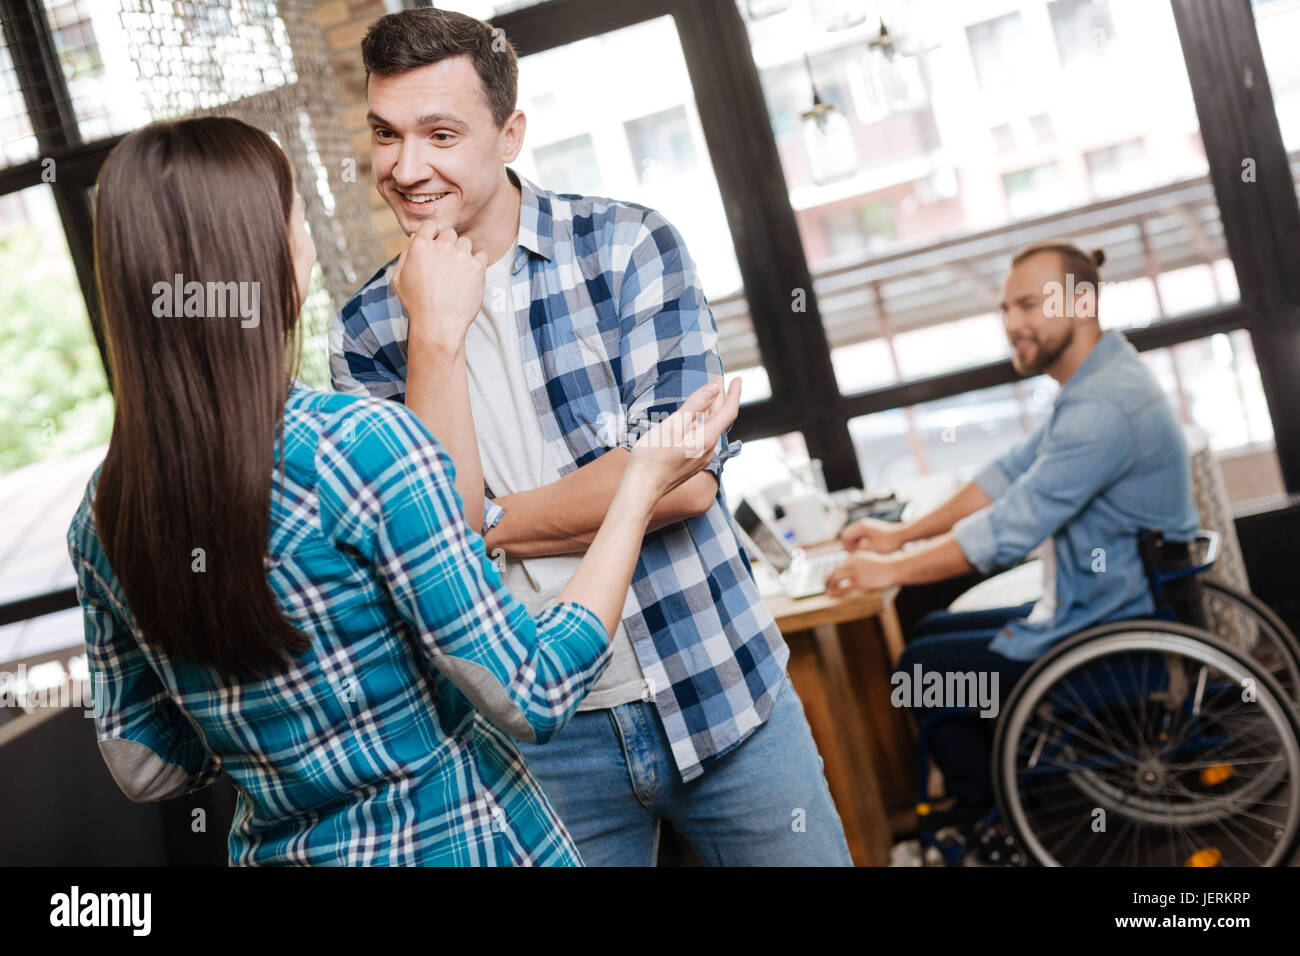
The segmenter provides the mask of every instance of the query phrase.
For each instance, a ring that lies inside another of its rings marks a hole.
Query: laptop
[[[785,541],[779,529],[761,514],[745,499],[741,498],[734,512],[736,522],[759,559],[769,565],[774,571],[782,589],[787,596],[795,599],[824,593],[826,577],[847,557],[847,552],[841,550],[813,556],[807,555],[800,549],[794,549]]]

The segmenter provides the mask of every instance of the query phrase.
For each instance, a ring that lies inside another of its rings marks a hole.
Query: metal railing
[[[822,264],[813,283],[830,346],[835,348],[997,311],[1008,259],[1030,243],[1066,237],[1086,247],[1102,246],[1108,254],[1104,272],[1107,283],[1147,278],[1154,284],[1157,313],[1149,318],[1154,323],[1169,317],[1157,277],[1188,266],[1207,265],[1229,258],[1214,189],[1207,175],[994,228],[875,256],[859,254]],[[740,291],[711,302],[719,330],[719,344],[725,368],[738,370],[762,364],[744,293]],[[1300,182],[1300,153],[1290,155]]]

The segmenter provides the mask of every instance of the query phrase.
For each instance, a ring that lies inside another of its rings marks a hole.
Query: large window
[[[553,120],[557,99],[529,103],[531,141],[540,149],[587,135],[597,162],[573,159],[607,194],[656,205],[680,225],[696,258],[718,323],[725,367],[769,385],[736,426],[752,450],[729,466],[736,483],[762,482],[782,456],[822,458],[834,486],[941,470],[968,471],[1035,421],[1048,385],[1018,381],[1010,365],[997,305],[1011,255],[1031,242],[1058,237],[1106,250],[1101,322],[1124,331],[1143,351],[1183,421],[1206,430],[1227,472],[1265,477],[1228,483],[1238,501],[1300,484],[1300,452],[1289,428],[1274,428],[1299,369],[1277,337],[1287,318],[1260,305],[1284,288],[1278,270],[1265,265],[1241,204],[1219,209],[1240,158],[1221,145],[1239,139],[1248,98],[1237,83],[1249,45],[1223,39],[1250,27],[1239,7],[1210,0],[870,0],[655,0],[641,4],[570,0],[515,4],[467,0],[453,5],[493,20],[527,50],[520,97],[533,97],[527,63],[564,50],[570,73],[603,78],[570,82],[584,108]],[[1289,148],[1296,148],[1292,40],[1300,37],[1300,0],[1255,0],[1268,70]],[[629,97],[621,76],[644,63],[633,50],[615,65],[593,44],[661,22],[667,12],[678,30],[686,70],[679,69],[677,36],[643,45],[667,56],[645,66]],[[713,168],[700,203],[686,186],[692,156]],[[1208,87],[1221,91],[1200,117],[1191,91]],[[726,215],[700,225],[716,190]],[[598,130],[607,113],[618,125],[603,148]],[[753,126],[764,109],[770,144]],[[1270,333],[1268,352],[1253,354],[1263,330]],[[1273,442],[1286,445],[1284,468]]]
[[[1051,0],[1048,5],[1056,46],[1063,66],[1068,67],[1080,61],[1086,63],[1092,60],[1094,52],[1104,47],[1113,39],[1115,32],[1106,0]]]
[[[24,104],[20,82],[8,44],[0,36],[0,145],[0,161],[5,165],[12,165],[33,159],[37,153],[37,145],[29,116]]]
[[[1013,12],[993,19],[977,21],[966,26],[965,30],[971,58],[980,89],[985,94],[1000,95],[1012,89],[1017,81],[1017,64],[1023,61],[1026,51],[1026,42],[1022,18],[1020,12]]]
[[[1288,151],[1294,184],[1300,192],[1300,59],[1295,52],[1300,43],[1300,0],[1253,0],[1253,4],[1260,41],[1284,144]]]
[[[1186,207],[1182,184],[1202,182],[1208,167],[1169,4],[1153,0],[1109,7],[1086,0],[1036,0],[992,19],[979,19],[989,5],[935,0],[927,4],[892,4],[903,16],[892,28],[897,48],[891,54],[870,48],[876,22],[839,32],[822,31],[797,2],[781,13],[748,23],[754,58],[765,81],[773,129],[808,261],[816,277],[827,276],[821,311],[833,346],[846,346],[872,328],[849,292],[853,278],[884,252],[922,251],[930,243],[1003,230],[1013,221],[1046,218],[1038,228],[1009,235],[1004,255],[1026,239],[1077,233],[1080,219],[1138,225],[1148,239],[1112,250],[1107,278],[1157,277],[1195,262],[1209,265],[1226,257],[1213,190]],[[811,106],[813,85],[851,127],[859,153],[852,178],[821,186],[809,175],[809,143],[799,136],[794,117]],[[909,94],[866,115],[834,90],[878,89],[883,76]],[[947,310],[960,312],[962,300],[983,310],[989,297],[977,281],[950,283]],[[1162,207],[1143,195],[1153,188],[1167,189],[1167,208],[1187,208],[1194,222],[1147,221],[1144,210]],[[860,228],[855,248],[842,224],[846,211],[871,208],[876,228]],[[900,303],[889,309],[897,328],[936,320],[933,310],[912,314]],[[1143,204],[1118,205],[1099,219],[1090,209],[1097,201],[1142,194]],[[811,78],[798,66],[804,51],[812,55]],[[1082,59],[1089,69],[1081,80],[1069,65]]]
[[[1294,211],[1295,182],[1279,173],[1284,157],[1300,175],[1300,0],[1176,0],[546,0],[456,0],[446,5],[493,21],[521,47],[520,102],[530,119],[519,171],[549,188],[625,198],[661,210],[684,235],[714,312],[725,369],[746,379],[747,406],[735,429],[748,448],[727,470],[729,486],[768,485],[782,468],[821,458],[832,484],[880,486],[936,471],[966,473],[1030,430],[1051,406],[1053,383],[1018,380],[1011,370],[997,306],[1010,255],[1033,240],[1063,237],[1105,249],[1102,325],[1123,329],[1139,346],[1182,420],[1206,432],[1238,501],[1300,486],[1300,437],[1286,415],[1299,403],[1300,336],[1286,311],[1300,253],[1258,226],[1272,208]],[[112,411],[102,367],[96,368],[88,190],[112,138],[157,117],[278,98],[308,62],[283,29],[290,7],[263,0],[224,4],[139,0],[0,0],[0,253],[13,262],[39,256],[41,270],[10,265],[0,326],[10,402],[0,468],[67,468],[28,476],[22,487],[48,488],[89,473]],[[282,109],[275,130],[329,213],[350,201],[330,177],[338,130],[317,129],[308,113]],[[1252,113],[1253,15],[1283,144],[1292,156],[1277,156],[1271,118]],[[315,329],[332,305],[319,269],[310,306]],[[346,241],[345,218],[331,216],[317,248]],[[319,339],[309,348],[309,380],[324,380]],[[26,588],[10,548],[0,574]],[[1243,192],[1242,162],[1268,158]],[[365,277],[333,268],[330,287]],[[50,154],[61,156],[56,179],[43,177]]]
[[[10,167],[26,162],[38,163],[29,176],[42,184],[0,196],[0,250],[6,276],[25,276],[24,281],[6,285],[7,307],[0,315],[0,339],[19,361],[8,368],[21,370],[5,379],[12,407],[22,409],[0,432],[0,472],[108,441],[112,405],[101,363],[85,361],[97,354],[85,295],[90,289],[90,220],[77,214],[79,203],[89,214],[94,170],[82,167],[71,172],[52,155],[61,148],[92,147],[154,120],[216,107],[295,83],[294,60],[284,24],[268,0],[231,5],[158,3],[153,0],[117,0],[111,4],[78,0],[42,0],[58,75],[47,76],[28,45],[23,65],[33,87],[24,93],[20,72],[7,42],[0,48],[0,160]],[[332,308],[318,264],[305,310],[307,338],[301,377],[318,385],[327,381],[322,330]],[[300,142],[326,214],[335,213],[334,201],[310,116],[287,109],[280,128],[269,131],[283,145],[288,134]],[[44,422],[50,409],[56,409],[58,441],[32,437],[31,422]],[[82,260],[75,263],[63,238],[65,229],[72,229]],[[62,96],[72,108],[57,126],[50,121]],[[29,100],[38,103],[43,122],[33,131]],[[76,366],[75,372],[54,373],[60,365]],[[28,34],[39,26],[31,19],[23,28]]]
[[[1030,242],[1059,237],[1106,250],[1101,323],[1125,331],[1144,351],[1184,423],[1206,430],[1227,471],[1265,476],[1228,483],[1238,501],[1282,489],[1281,472],[1266,395],[1280,396],[1275,348],[1257,363],[1251,329],[1282,320],[1257,309],[1263,289],[1241,289],[1192,91],[1192,77],[1223,68],[1202,50],[1190,70],[1172,3],[1162,0],[869,0],[734,0],[731,23],[721,0],[627,3],[557,0],[544,4],[462,0],[452,6],[493,20],[528,51],[519,82],[533,149],[521,165],[568,185],[579,168],[582,188],[657,206],[683,229],[718,321],[724,367],[756,383],[736,430],[752,450],[730,465],[734,485],[762,484],[783,458],[823,457],[833,484],[882,482],[939,470],[968,472],[1039,417],[1051,384],[1015,381],[997,306],[1010,257]],[[1241,14],[1212,0],[1179,0],[1190,49],[1225,32],[1206,20]],[[741,50],[747,41],[781,185],[757,133]],[[1264,40],[1272,77],[1293,72],[1286,29]],[[1257,14],[1290,26],[1300,0],[1255,0]],[[1227,112],[1209,119],[1223,137],[1236,123]],[[1278,90],[1278,114],[1286,127],[1289,97]],[[1300,474],[1299,448],[1291,453],[1292,486]],[[552,147],[568,158],[561,168],[548,164]],[[980,429],[942,424],[966,416]],[[751,146],[741,157],[718,140]],[[769,235],[797,232],[798,246]]]
[[[1300,150],[1300,57],[1296,57],[1296,47],[1300,40],[1300,0],[1252,0],[1261,48],[1264,56],[1277,114],[1285,145],[1288,151]]]
[[[604,192],[597,158],[590,134],[582,134],[549,145],[537,147],[532,151],[535,165],[540,179],[552,190],[562,193],[577,193],[583,190],[600,194]]]
[[[359,207],[368,221],[370,208],[331,187],[330,172],[339,168],[337,134],[308,113],[297,69],[320,75],[329,62],[303,45],[297,19],[292,43],[282,7],[271,0],[173,3],[169,0],[0,0],[0,272],[5,278],[0,290],[0,399],[7,410],[0,425],[0,603],[68,590],[73,582],[66,549],[66,527],[110,436],[113,402],[101,350],[93,272],[93,193],[98,167],[120,135],[151,121],[216,108],[248,113],[285,148],[307,205],[319,259],[303,314],[306,346],[300,377],[316,385],[327,383],[323,330],[343,285],[361,279],[348,273],[345,251]],[[48,615],[0,628],[0,662],[51,657],[82,639],[76,611],[69,616]],[[293,10],[318,29],[308,10]],[[327,289],[324,264],[335,272]]]
[[[524,149],[515,165],[524,176],[551,190],[608,196],[645,205],[662,213],[682,234],[720,325],[719,346],[727,372],[742,375],[747,404],[770,397],[770,389],[752,329],[728,222],[704,138],[691,82],[672,17],[665,16],[521,58],[518,103],[529,119]]]
[[[46,458],[59,457],[105,442],[111,425],[112,403],[88,320],[86,309],[49,186],[36,186],[0,197],[0,274],[8,277],[0,290],[0,365],[8,371],[0,380],[0,403],[7,411],[0,423],[0,473]]]
[[[1165,2],[1108,3],[1103,0],[1029,0],[1011,5],[951,1],[881,3],[891,42],[882,47],[876,19],[833,31],[796,0],[779,11],[747,18],[747,28],[818,301],[840,394],[852,396],[1003,361],[1009,356],[996,307],[1011,254],[1033,241],[1062,237],[1107,251],[1101,313],[1106,327],[1141,328],[1237,303],[1239,295],[1171,6]],[[975,463],[998,444],[995,436],[935,444],[934,415],[960,416],[963,408],[986,422],[1033,419],[1030,397],[1042,390],[1016,385],[855,418],[849,424],[864,480]],[[1208,425],[1220,454],[1272,455],[1271,434],[1212,423],[1223,380],[1191,373],[1168,379],[1175,403],[1187,422]],[[817,148],[846,149],[802,134],[825,118],[811,116],[814,92],[851,131],[852,172],[827,184],[810,175]],[[1247,403],[1263,401],[1258,374],[1245,372],[1239,388]],[[1250,336],[1216,337],[1251,365]],[[874,97],[878,110],[862,111],[865,90],[906,90],[898,99]],[[1279,20],[1300,22],[1292,4],[1275,1]],[[1268,459],[1269,491],[1279,490],[1276,460]],[[1190,363],[1191,345],[1173,351]],[[995,434],[1019,434],[1008,425]]]
[[[926,474],[949,471],[967,479],[982,465],[1005,452],[1046,420],[1059,387],[1051,378],[1041,377],[852,419],[850,426],[866,488],[884,489]],[[1143,359],[1165,390],[1170,403],[1180,420],[1204,433],[1211,447],[1220,457],[1229,493],[1242,502],[1279,492],[1281,482],[1272,448],[1273,432],[1249,335],[1242,330],[1142,353]]]

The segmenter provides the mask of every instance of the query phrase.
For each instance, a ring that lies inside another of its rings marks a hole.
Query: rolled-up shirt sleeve
[[[1048,425],[1043,425],[1028,438],[1014,447],[1004,455],[987,465],[974,476],[973,481],[989,498],[995,500],[1005,493],[1019,476],[1025,472],[1033,462],[1042,443]]]
[[[485,536],[488,530],[496,526],[504,515],[504,510],[489,497],[485,497],[484,502],[485,509],[483,526],[480,533]]]
[[[692,393],[723,372],[717,346],[717,327],[682,237],[672,225],[657,212],[648,211],[631,244],[631,255],[618,293],[623,336],[620,355],[623,377],[623,400],[628,428],[619,444],[630,449],[646,428],[677,410]],[[707,469],[719,482],[723,464],[741,451],[741,441],[729,441],[725,432],[715,447]]]
[[[995,501],[992,505],[955,523],[952,533],[967,560],[984,574],[1016,562],[1068,523],[1129,466],[1135,451],[1130,420],[1117,406],[1107,401],[1077,400],[1062,404],[1046,427],[1046,435],[1038,434],[977,475],[976,482]],[[1015,478],[1010,476],[1032,448],[1032,457]]]
[[[610,660],[609,636],[593,611],[574,602],[559,602],[534,617],[509,592],[486,554],[483,539],[461,520],[462,502],[454,486],[454,466],[447,453],[415,415],[403,407],[364,402],[338,413],[322,428],[316,455],[320,475],[322,531],[336,543],[354,548],[365,557],[433,665],[459,689],[483,716],[512,736],[528,742],[547,742],[565,725]]]

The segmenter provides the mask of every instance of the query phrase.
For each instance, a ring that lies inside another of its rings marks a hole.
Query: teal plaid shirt
[[[557,603],[534,618],[506,591],[477,534],[465,524],[450,457],[416,417],[397,403],[318,392],[295,383],[285,408],[283,459],[277,450],[268,553],[268,576],[283,612],[312,640],[312,647],[273,679],[235,680],[164,653],[139,632],[99,540],[92,512],[98,469],[67,535],[76,572],[101,752],[122,789],[135,801],[165,799],[203,787],[224,771],[239,790],[229,847],[232,864],[581,864],[575,845],[509,737],[546,742],[564,726],[610,659],[607,633],[593,612],[572,602]],[[157,569],[184,589],[190,565]]]

